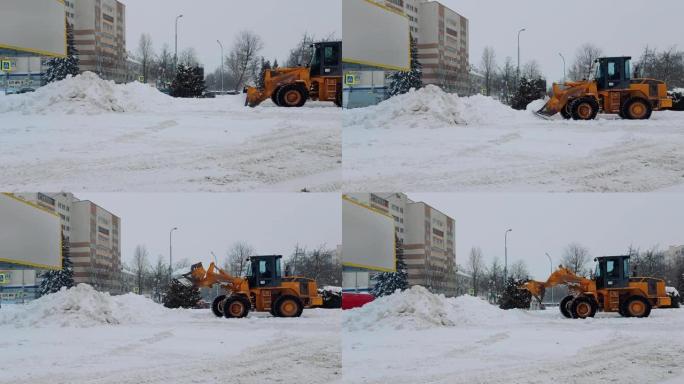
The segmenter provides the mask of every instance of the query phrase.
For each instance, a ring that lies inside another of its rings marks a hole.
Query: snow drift
[[[125,84],[116,84],[112,81],[104,80],[91,72],[85,72],[79,75],[46,85],[31,93],[7,96],[0,105],[0,113],[18,111],[27,114],[36,114],[55,113],[92,115],[107,112],[128,112],[145,111],[174,103],[174,99],[147,85],[137,82]]]
[[[111,296],[107,293],[98,292],[88,284],[80,284],[70,289],[63,288],[58,292],[42,297],[7,313],[0,312],[0,325],[13,325],[17,327],[41,327],[50,326],[73,327],[90,327],[99,325],[139,323],[149,321],[151,317],[161,316],[171,311],[142,296],[134,294],[128,294],[120,296]]]
[[[404,330],[420,330],[432,328],[477,325],[509,324],[514,323],[521,314],[518,310],[505,311],[478,298],[470,296],[462,296],[454,298],[447,298],[443,295],[434,294],[421,286],[414,286],[407,290],[382,297],[362,307],[344,312],[343,327],[349,331],[387,329]]]
[[[414,127],[437,127],[476,124],[487,124],[506,123],[512,120],[529,119],[527,115],[511,108],[490,97],[479,95],[463,97],[445,92],[435,85],[429,85],[418,90],[413,89],[406,94],[398,95],[371,107],[347,110],[344,114],[345,125],[362,125],[370,128],[377,127],[390,127],[394,125],[400,125]]]

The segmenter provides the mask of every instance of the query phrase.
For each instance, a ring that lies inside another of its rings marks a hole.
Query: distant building
[[[421,0],[374,0],[377,2],[405,13],[408,17],[411,34],[417,41],[418,57],[423,67],[423,84],[436,84],[446,91],[462,94],[469,94],[470,89],[469,80],[469,20],[437,1]]]
[[[80,65],[81,72],[90,71],[98,74],[101,78],[121,82],[126,80],[127,65],[126,36],[126,9],[124,4],[115,0],[65,0],[67,19],[74,27],[74,36],[75,46],[79,53]]]
[[[70,254],[74,267],[74,282],[79,283],[87,283],[99,290],[114,293],[120,293],[122,289],[122,265],[121,261],[120,218],[92,202],[78,199],[71,193],[22,193],[17,196],[58,214],[60,218],[63,233],[70,246]]]
[[[350,193],[348,197],[392,216],[394,220],[396,234],[403,243],[404,257],[407,267],[410,285],[422,285],[434,292],[452,296],[456,295],[455,220],[425,203],[412,201],[404,193]]]

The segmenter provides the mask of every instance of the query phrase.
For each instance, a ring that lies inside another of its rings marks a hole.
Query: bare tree
[[[523,260],[518,260],[511,265],[508,272],[509,276],[517,280],[528,280],[530,275],[526,264]]]
[[[543,77],[539,63],[535,60],[531,60],[524,64],[521,70],[521,77],[525,78],[529,80],[535,80],[542,79]]]
[[[478,289],[481,282],[482,276],[483,278],[485,268],[481,249],[478,247],[473,247],[470,251],[467,267],[472,279],[473,289],[473,295],[476,296],[478,295]]]
[[[586,265],[590,259],[589,249],[580,244],[575,242],[568,245],[564,250],[561,260],[562,264],[578,275],[583,276],[587,275]]]
[[[481,70],[484,76],[485,84],[485,88],[486,96],[490,96],[493,83],[493,79],[496,73],[497,68],[496,61],[496,56],[495,52],[493,48],[489,46],[485,47],[482,55],[481,66]]]
[[[142,66],[143,77],[145,82],[148,82],[148,76],[150,72],[151,65],[154,60],[154,52],[152,40],[150,35],[144,32],[140,37],[140,38],[137,50],[138,58]]]
[[[170,280],[169,279],[169,268],[165,263],[162,255],[158,255],[157,261],[153,268],[151,272],[152,284],[152,291],[154,300],[158,302],[162,302],[162,296],[163,292],[165,292]]]
[[[173,55],[170,50],[168,44],[164,44],[161,51],[158,56],[157,65],[157,78],[161,80],[165,84],[169,82],[171,77],[174,72],[173,64],[174,60]]]
[[[516,68],[511,57],[506,57],[504,65],[501,70],[499,79],[500,81],[500,89],[502,90],[501,101],[506,104],[510,105],[512,96],[516,87],[515,83],[516,75]]]
[[[227,254],[227,258],[224,269],[228,270],[235,276],[242,276],[245,274],[249,261],[249,257],[255,255],[255,248],[248,243],[239,241],[233,244]]]
[[[179,55],[178,60],[179,64],[191,67],[199,66],[199,60],[198,60],[196,51],[192,46],[183,50]]]
[[[504,287],[503,272],[503,268],[498,257],[495,257],[488,271],[488,288],[490,292],[490,301],[497,302],[498,298],[503,291]]]
[[[569,78],[575,81],[579,81],[583,79],[587,79],[589,77],[594,61],[603,55],[602,49],[590,43],[586,43],[579,48],[576,52],[575,60],[568,73]]]
[[[138,245],[135,249],[131,271],[135,277],[135,283],[138,289],[138,294],[142,294],[145,287],[145,282],[147,274],[149,270],[148,251],[144,245]]]
[[[263,49],[263,43],[260,37],[251,31],[243,31],[238,34],[235,40],[226,61],[228,68],[236,79],[235,90],[238,91],[245,83],[249,81],[249,76],[254,67],[259,65],[259,58],[258,53]]]

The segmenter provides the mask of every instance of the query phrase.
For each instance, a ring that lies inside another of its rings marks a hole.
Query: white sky
[[[90,200],[108,210],[121,218],[122,262],[131,260],[135,247],[139,244],[146,245],[153,263],[161,254],[168,263],[169,251],[169,230],[174,227],[180,228],[173,232],[173,260],[186,258],[191,262],[202,261],[211,262],[211,250],[215,253],[220,262],[231,245],[237,241],[245,241],[255,247],[258,253],[290,255],[297,243],[311,249],[323,244],[334,250],[341,241],[341,204],[339,194],[249,193],[223,194],[162,193],[150,194],[116,193],[103,194],[97,193],[77,193],[77,198]]]
[[[497,57],[497,62],[502,65],[507,55],[517,62],[517,33],[522,27],[528,30],[521,35],[521,64],[533,58],[537,59],[549,81],[562,79],[563,67],[559,52],[566,57],[568,69],[574,60],[576,48],[587,42],[592,42],[603,49],[607,56],[631,56],[637,59],[647,44],[664,49],[675,45],[684,50],[684,35],[681,31],[684,1],[678,0],[647,1],[635,0],[606,1],[586,0],[560,1],[536,0],[517,0],[513,1],[495,0],[439,0],[444,4],[470,20],[470,57],[472,65],[480,65],[483,48],[488,45],[494,47]]]
[[[127,26],[127,49],[135,54],[141,33],[151,34],[155,50],[158,54],[164,43],[168,44],[173,55],[174,47],[174,28],[176,16],[180,14],[185,16],[178,21],[178,54],[185,48],[192,47],[196,49],[200,61],[208,71],[212,71],[220,65],[220,48],[216,40],[221,40],[224,47],[224,54],[227,55],[235,37],[242,30],[250,30],[261,36],[264,42],[264,50],[259,54],[271,60],[276,57],[281,64],[287,57],[290,48],[294,47],[304,32],[320,37],[326,37],[332,32],[341,38],[341,0],[252,0],[246,1],[231,0],[119,0],[126,4]]]
[[[488,265],[497,256],[503,264],[504,254],[504,233],[509,227],[513,230],[508,236],[508,257],[509,265],[518,260],[524,260],[533,276],[539,280],[548,277],[550,267],[545,251],[551,255],[554,268],[559,264],[563,249],[569,243],[578,242],[588,247],[592,256],[624,254],[630,244],[644,250],[656,245],[666,249],[669,245],[684,245],[682,222],[684,215],[684,196],[675,194],[419,194],[407,194],[411,199],[425,202],[456,219],[456,253],[457,263],[465,267],[470,249],[475,246],[481,247]]]

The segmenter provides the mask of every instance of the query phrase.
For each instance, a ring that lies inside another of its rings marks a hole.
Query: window
[[[620,80],[621,77],[620,72],[615,62],[609,62],[607,71],[608,73],[608,79],[611,80]]]
[[[608,260],[606,264],[606,275],[609,277],[618,277],[618,272],[616,262],[613,260]]]
[[[324,66],[337,66],[339,63],[339,50],[337,46],[326,46],[324,50]]]

